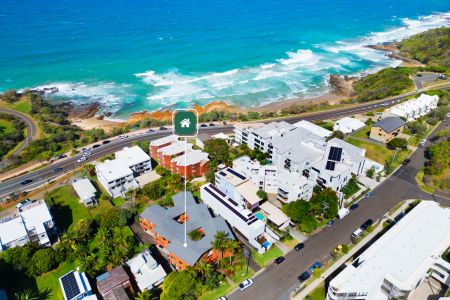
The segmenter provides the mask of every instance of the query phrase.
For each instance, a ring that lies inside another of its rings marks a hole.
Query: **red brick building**
[[[178,141],[178,136],[174,135],[170,135],[170,136],[165,137],[152,141],[151,142],[149,146],[150,155],[153,159],[157,160],[158,158],[158,150],[162,148],[166,147]]]
[[[205,173],[209,172],[209,164],[208,153],[203,152],[199,150],[192,150],[187,153],[172,159],[171,166],[170,170],[174,173],[178,174],[186,178],[197,177],[203,176]]]

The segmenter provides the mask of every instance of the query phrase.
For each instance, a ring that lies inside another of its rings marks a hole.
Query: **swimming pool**
[[[265,217],[259,212],[258,211],[255,215],[257,219],[258,218],[259,220],[263,220],[261,221],[265,220]]]

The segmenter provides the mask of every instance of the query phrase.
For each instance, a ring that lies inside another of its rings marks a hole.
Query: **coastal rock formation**
[[[401,60],[403,62],[402,65],[407,66],[413,67],[416,66],[423,66],[423,64],[416,60],[403,56],[398,48],[396,43],[381,43],[383,44],[369,45],[365,46],[367,47],[376,50],[387,52],[386,53],[387,56],[393,59]]]
[[[96,102],[85,104],[79,104],[77,105],[72,102],[66,102],[59,104],[58,107],[66,112],[70,118],[77,118],[84,119],[93,117],[99,110],[100,108],[100,103]]]
[[[353,83],[359,78],[352,76],[342,76],[335,74],[331,74],[329,78],[329,83],[332,87],[335,94],[347,97],[351,97],[355,95],[355,92],[353,88]]]

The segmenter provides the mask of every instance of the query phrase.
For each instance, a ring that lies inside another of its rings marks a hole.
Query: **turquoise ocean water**
[[[450,25],[450,2],[446,0],[380,0],[376,1],[348,0],[234,0],[210,1],[202,0],[39,0],[2,0],[0,6],[0,90],[31,88],[57,87],[59,92],[49,97],[54,101],[71,100],[79,103],[97,101],[102,104],[102,110],[113,112],[115,118],[124,118],[135,111],[156,109],[173,105],[180,107],[189,106],[194,102],[203,104],[212,100],[221,100],[245,106],[255,106],[274,101],[297,97],[314,97],[328,90],[327,79],[329,74],[360,74],[400,63],[386,57],[383,53],[363,47],[368,44],[397,40],[431,28]]]

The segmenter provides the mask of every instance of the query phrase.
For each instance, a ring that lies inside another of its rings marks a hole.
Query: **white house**
[[[133,171],[134,176],[138,176],[151,171],[152,169],[150,156],[145,152],[138,146],[131,147],[124,147],[123,150],[116,152],[115,155],[116,159],[121,161],[129,168]]]
[[[167,274],[161,265],[159,265],[153,257],[148,249],[146,249],[141,252],[126,262],[130,269],[130,270],[134,277],[138,286],[141,291],[150,290],[162,283]]]
[[[51,214],[44,200],[38,200],[20,207],[18,210],[16,215],[4,218],[0,220],[0,252],[9,248],[17,246],[22,246],[29,242],[36,242],[41,246],[46,247],[51,245],[50,237],[55,234],[56,228]]]
[[[89,179],[84,178],[73,182],[72,186],[80,199],[80,203],[82,203],[87,207],[92,207],[98,204],[96,197],[97,192],[95,188],[92,184]]]
[[[222,217],[243,236],[248,240],[249,244],[253,246],[259,253],[263,253],[270,248],[272,241],[270,237],[265,232],[265,223],[257,218],[251,211],[245,208],[229,197],[215,186],[209,183],[204,185],[200,189],[200,196],[204,203],[212,209],[216,215],[220,215]]]
[[[113,160],[107,160],[102,163],[95,166],[97,177],[99,181],[102,185],[112,197],[116,197],[123,196],[128,190],[133,189],[138,187],[138,184],[135,179],[133,175],[133,171],[122,161],[118,159]]]
[[[345,134],[349,134],[362,128],[365,126],[365,123],[355,118],[348,117],[344,117],[344,118],[338,120],[334,123],[333,130],[336,131],[340,131]]]
[[[408,121],[412,121],[416,119],[429,113],[429,112],[437,107],[440,98],[436,95],[432,96],[425,94],[421,94],[419,97],[408,101],[406,101],[391,107],[387,112],[388,115],[393,115],[404,118]]]
[[[423,279],[431,277],[447,286],[450,284],[450,264],[441,257],[450,244],[450,208],[440,207],[439,203],[428,201],[422,201],[411,211],[374,243],[335,277],[330,282],[326,298],[328,300],[350,300],[371,299],[375,300],[390,299],[422,299],[423,295],[415,295],[415,291],[420,285],[424,284]]]
[[[273,165],[261,165],[259,161],[255,160],[251,160],[249,156],[242,156],[233,160],[233,169],[247,177],[261,190],[263,190],[268,193],[277,193],[278,188],[278,184],[277,167]]]
[[[261,210],[266,218],[279,229],[282,230],[288,227],[288,226],[290,222],[290,218],[284,214],[281,210],[274,205],[268,201],[267,201],[260,205]]]
[[[91,287],[85,273],[81,272],[77,269],[77,270],[69,272],[59,278],[59,282],[63,293],[64,300],[79,300],[83,299],[88,300],[98,299],[92,291]]]

